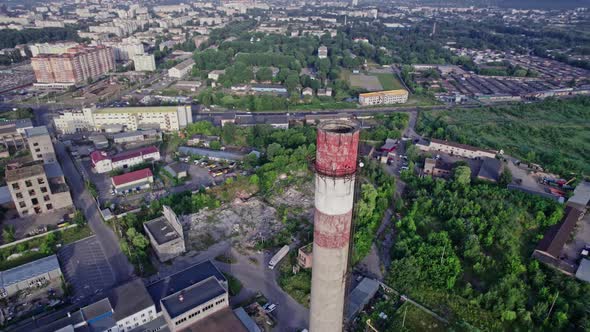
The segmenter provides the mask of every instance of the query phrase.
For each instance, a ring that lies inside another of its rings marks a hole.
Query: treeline
[[[429,177],[419,178],[410,174],[403,174],[407,195],[402,210],[403,218],[396,223],[397,239],[391,253],[393,258],[387,282],[393,287],[412,297],[450,319],[452,323],[464,328],[493,331],[503,330],[512,331],[518,330],[565,331],[584,330],[590,328],[587,310],[590,300],[586,295],[590,289],[589,285],[545,266],[531,258],[532,251],[548,227],[560,221],[563,215],[563,207],[553,201],[487,184],[473,185],[463,181],[457,175],[456,180],[447,182]]]
[[[0,30],[0,49],[5,48],[12,48],[19,44],[36,43],[50,42],[68,40],[78,41],[79,37],[76,30],[71,27],[60,28],[56,27],[49,27],[51,28],[35,29],[11,30],[10,29]]]
[[[384,141],[388,138],[397,139],[401,138],[402,130],[408,126],[409,120],[409,115],[406,113],[393,113],[388,115],[379,114],[374,117],[374,121],[376,122],[376,126],[370,129],[361,131],[361,139],[365,140]]]
[[[364,183],[359,188],[360,190],[359,199],[356,205],[355,217],[353,221],[353,230],[354,228],[352,259],[353,265],[360,261],[369,254],[377,231],[384,216],[385,212],[390,205],[395,191],[395,178],[385,173],[381,165],[373,161],[365,160],[365,165],[361,171],[357,174],[358,180]],[[362,180],[367,180],[366,183]]]
[[[235,61],[243,63],[250,66],[267,66],[284,67],[288,67],[294,69],[298,66],[300,69],[300,65],[296,64],[296,59],[292,56],[283,55],[275,53],[240,53],[235,56]]]

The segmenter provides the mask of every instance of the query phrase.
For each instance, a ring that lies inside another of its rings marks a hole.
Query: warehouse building
[[[442,152],[450,155],[473,159],[482,158],[486,157],[489,158],[495,158],[497,154],[502,154],[502,151],[497,151],[477,148],[469,145],[435,139],[431,139],[430,142],[415,144],[421,151],[430,152]]]
[[[161,158],[158,147],[153,146],[147,147],[123,152],[110,157],[103,151],[97,150],[92,152],[90,156],[93,168],[95,169],[97,173],[104,173],[119,169],[126,169],[146,162],[157,161]]]
[[[170,260],[180,255],[185,252],[185,244],[182,226],[177,216],[169,206],[163,205],[163,216],[144,223],[144,229],[150,240],[151,245],[159,260],[163,262]]]
[[[168,76],[172,78],[180,79],[189,74],[195,64],[194,60],[190,59],[188,59],[173,67],[168,70]]]
[[[129,193],[133,191],[138,191],[150,188],[152,183],[154,182],[153,178],[153,174],[149,168],[143,169],[120,175],[112,177],[111,179],[115,194]]]
[[[26,290],[32,288],[42,287],[48,283],[57,280],[61,278],[62,274],[56,255],[52,255],[5,271],[0,271],[0,281],[1,285],[0,290],[0,298],[7,298],[16,294],[17,292]]]

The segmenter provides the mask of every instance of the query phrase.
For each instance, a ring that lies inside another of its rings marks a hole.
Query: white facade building
[[[168,106],[146,107],[104,108],[84,108],[80,111],[66,111],[54,118],[54,124],[56,129],[61,133],[67,134],[82,131],[112,131],[114,127],[116,131],[146,129],[159,129],[165,131],[177,131],[186,127],[186,125],[193,122],[192,117],[191,105],[186,106]]]
[[[134,55],[133,58],[134,65],[135,69],[135,71],[154,71],[156,70],[156,66],[155,59],[153,54],[144,54],[142,55]]]
[[[113,156],[109,156],[104,152],[99,150],[92,152],[90,156],[93,166],[98,173],[104,173],[118,169],[123,169],[135,166],[148,161],[158,161],[161,157],[159,151],[155,146],[149,147],[123,152]]]
[[[172,78],[180,79],[190,73],[192,69],[195,64],[194,60],[190,59],[188,59],[173,67],[168,70],[168,76]]]
[[[360,105],[366,106],[371,105],[381,105],[388,104],[405,103],[407,102],[409,94],[407,90],[403,89],[393,90],[374,92],[359,94],[359,101]]]

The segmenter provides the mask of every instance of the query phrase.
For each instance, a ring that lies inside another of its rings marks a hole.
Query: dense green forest
[[[43,42],[61,41],[66,40],[80,40],[75,28],[71,27],[60,28],[54,27],[37,29],[9,30],[11,29],[0,30],[0,49],[5,48],[12,48],[20,44]]]
[[[563,217],[563,207],[552,201],[486,184],[470,184],[459,176],[448,182],[428,177],[420,178],[408,173],[402,176],[408,186],[401,214],[405,216],[396,223],[397,237],[392,253],[393,260],[387,281],[390,285],[447,317],[461,330],[510,331],[540,330],[547,331],[570,331],[590,328],[587,311],[590,301],[586,295],[590,290],[589,285],[568,277],[543,265],[531,258],[533,249],[548,227],[558,222]],[[556,304],[549,313],[553,300]]]
[[[435,138],[451,140],[486,148],[501,149],[506,153],[520,159],[541,164],[543,167],[567,177],[571,173],[590,175],[590,165],[587,160],[590,153],[590,97],[578,97],[573,99],[552,99],[539,103],[497,107],[484,107],[477,109],[457,109],[441,111],[425,111],[421,113],[417,128],[420,133]]]

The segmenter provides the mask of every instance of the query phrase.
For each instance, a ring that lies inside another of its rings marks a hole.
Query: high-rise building
[[[83,82],[89,79],[94,79],[110,71],[115,69],[115,62],[112,48],[100,45],[92,47],[79,45],[75,47],[69,48],[66,53],[60,54],[40,54],[32,58],[31,62],[37,82],[46,84],[57,83],[71,85]]]
[[[358,0],[352,0],[352,6],[357,6],[358,4]]]
[[[156,66],[155,59],[153,54],[147,54],[143,55],[134,55],[132,59],[133,59],[135,71],[154,71],[156,70]]]
[[[310,332],[337,332],[342,331],[346,282],[348,269],[355,182],[355,175],[357,167],[359,132],[359,125],[352,121],[342,121],[335,120],[322,122],[318,125],[316,158],[314,166],[315,172],[315,205],[313,247],[313,260],[310,313]]]

